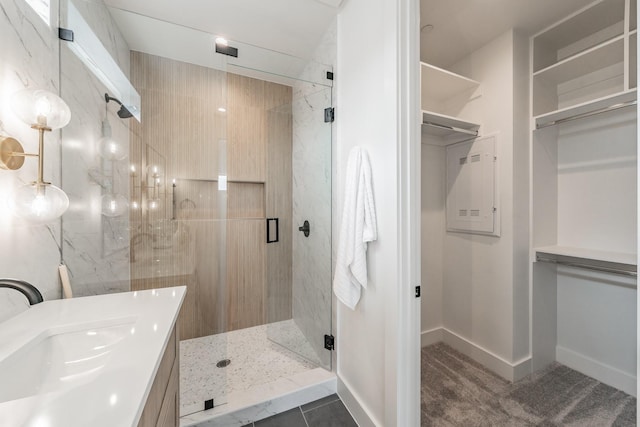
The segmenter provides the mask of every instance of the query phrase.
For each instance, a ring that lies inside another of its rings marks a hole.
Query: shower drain
[[[231,360],[229,359],[224,359],[219,361],[218,361],[216,365],[219,368],[223,368],[228,366],[231,362]]]

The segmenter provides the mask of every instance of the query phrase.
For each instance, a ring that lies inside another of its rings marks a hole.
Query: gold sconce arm
[[[43,179],[43,157],[41,154],[43,150],[44,140],[44,131],[49,130],[45,128],[38,128],[40,133],[39,144],[39,154],[25,153],[22,145],[16,139],[9,137],[0,137],[0,168],[7,170],[19,170],[23,165],[26,157],[36,157],[39,159],[38,168],[38,178],[36,183],[47,184]]]
[[[23,165],[25,160],[24,157],[29,156],[38,156],[36,155],[26,154],[21,144],[16,139],[9,137],[0,137],[0,168],[7,170],[15,170],[20,169]]]

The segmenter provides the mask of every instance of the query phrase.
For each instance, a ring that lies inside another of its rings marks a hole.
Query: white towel
[[[333,284],[334,291],[338,299],[344,304],[353,310],[359,301],[361,293],[361,287],[367,288],[367,263],[366,259],[367,243],[377,239],[376,213],[372,185],[371,167],[368,154],[363,148],[356,146],[350,152],[347,165],[343,215],[341,224],[336,269]]]

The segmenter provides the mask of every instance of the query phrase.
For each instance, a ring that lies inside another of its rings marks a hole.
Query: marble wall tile
[[[121,144],[125,152],[129,152],[129,121],[135,119],[121,119],[116,115],[120,105],[113,102],[106,104],[104,95],[109,90],[73,53],[66,42],[62,42],[60,51],[61,93],[71,108],[72,120],[62,131],[62,184],[70,199],[70,208],[63,218],[63,261],[68,267],[75,296],[82,296],[125,291],[130,290],[129,273],[129,222],[128,209],[122,216],[108,217],[101,214],[101,197],[111,191],[129,199],[129,164],[128,157],[118,161],[105,160],[98,155],[98,147],[102,132],[102,123],[106,116],[111,127],[113,139]],[[125,74],[129,76],[129,48],[104,4],[100,1],[73,0],[73,4],[101,41],[103,45]],[[64,24],[68,2],[61,2],[61,16]]]
[[[37,152],[37,133],[18,119],[11,109],[11,96],[24,88],[41,88],[57,93],[59,89],[57,26],[57,1],[51,1],[51,20],[47,24],[26,2],[15,0],[0,0],[0,89],[0,134],[16,138],[22,142],[26,152]],[[18,171],[0,171],[0,233],[2,244],[0,248],[0,277],[11,277],[28,281],[40,289],[46,299],[59,298],[60,294],[57,275],[57,267],[60,262],[60,222],[37,226],[27,224],[11,216],[5,203],[12,197],[14,189],[35,179],[37,174],[37,159],[27,159],[24,166]],[[46,161],[44,173],[46,179],[59,186],[60,182],[60,131],[54,131],[46,135]],[[4,292],[0,296],[0,321],[24,309],[24,300],[20,294]]]
[[[324,334],[331,334],[331,303],[332,299],[331,282],[331,218],[332,194],[331,125],[323,121],[323,110],[332,105],[331,88],[320,85],[301,82],[294,84],[293,97],[293,254],[293,318],[317,354],[323,367],[331,368],[331,353],[324,349]],[[302,79],[309,74],[318,72],[318,64],[334,64],[336,49],[336,28],[334,23],[328,30],[313,56],[313,60],[301,75]],[[310,221],[311,232],[308,238],[296,229],[305,221]]]
[[[29,158],[19,171],[0,171],[0,234],[3,244],[0,248],[0,277],[11,277],[26,280],[39,288],[46,300],[60,298],[61,294],[57,268],[63,258],[70,268],[77,295],[95,294],[128,289],[128,223],[112,220],[104,224],[96,200],[101,188],[88,174],[91,168],[104,168],[96,158],[95,141],[99,137],[104,111],[104,89],[94,76],[60,43],[57,36],[59,9],[66,7],[66,0],[50,2],[50,20],[46,23],[26,2],[19,0],[0,0],[0,128],[0,134],[15,137],[23,143],[26,152],[37,152],[37,134],[14,116],[10,103],[11,95],[24,88],[42,88],[61,95],[70,106],[73,120],[65,129],[47,133],[45,140],[45,179],[64,189],[70,196],[72,206],[64,218],[46,225],[34,226],[13,218],[4,204],[17,186],[34,180],[37,173],[37,161]],[[75,4],[125,72],[129,72],[128,49],[102,2],[75,0]],[[23,297],[3,291],[0,295],[0,322],[24,309]],[[121,183],[126,197],[128,190],[126,161],[115,169],[116,180]],[[128,133],[113,121],[115,135],[123,135],[126,144]],[[105,249],[111,256],[103,256]]]

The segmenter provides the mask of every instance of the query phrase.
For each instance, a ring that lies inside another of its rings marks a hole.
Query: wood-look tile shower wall
[[[137,172],[132,174],[131,196],[140,208],[131,208],[131,222],[138,227],[131,234],[141,236],[131,250],[139,254],[152,254],[165,268],[158,268],[141,256],[132,265],[132,290],[186,284],[189,290],[181,314],[181,340],[292,318],[291,252],[292,242],[292,156],[291,87],[237,75],[138,52],[131,52],[131,80],[142,97],[142,123],[131,122],[131,158]],[[280,242],[266,245],[266,217],[279,217]],[[159,186],[154,190],[146,172],[147,166],[164,163]],[[160,245],[154,230],[170,227],[175,236],[171,245]],[[218,191],[218,175],[228,176],[227,191]],[[149,209],[149,203],[155,194],[159,195],[161,205],[155,210]],[[162,221],[175,217],[175,222]]]

